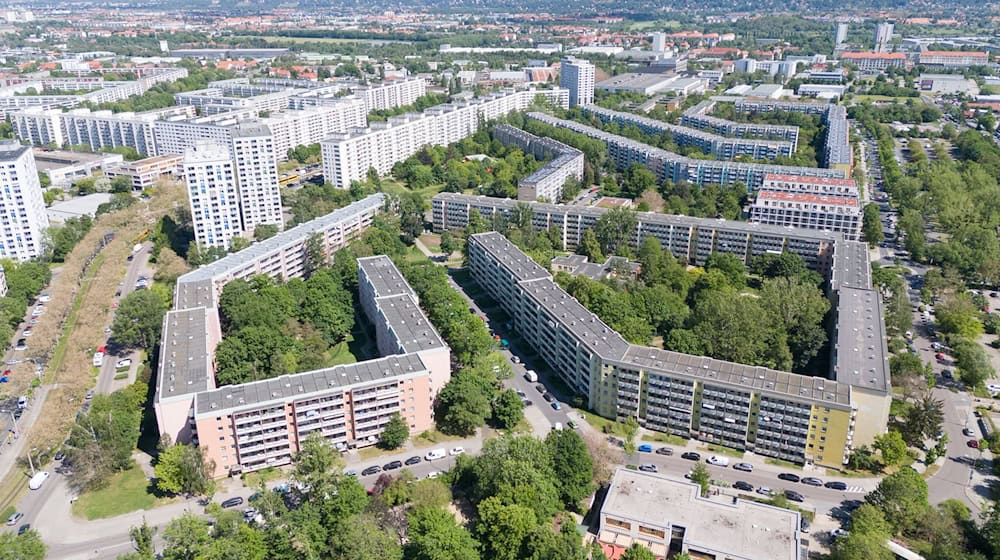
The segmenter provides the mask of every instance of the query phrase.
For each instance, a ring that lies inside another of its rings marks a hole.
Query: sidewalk
[[[7,438],[0,446],[0,479],[6,476],[16,465],[17,457],[26,457],[26,452],[24,448],[28,439],[22,426],[30,426],[34,424],[41,412],[46,398],[48,397],[50,386],[43,386],[36,389],[33,397],[24,415],[16,422],[21,432],[16,439],[10,439],[6,434],[2,437]]]

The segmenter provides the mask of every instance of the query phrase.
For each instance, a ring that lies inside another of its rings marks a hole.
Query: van
[[[92,363],[94,367],[101,367],[103,363],[104,353],[99,351],[94,353]]]
[[[425,460],[431,461],[444,458],[447,454],[445,449],[440,448],[432,450],[425,455]]]
[[[526,371],[525,375],[525,379],[529,381],[530,382],[534,383],[538,381],[538,376],[536,372],[530,369]]]
[[[40,489],[43,484],[47,479],[49,477],[49,473],[46,471],[38,471],[29,481],[29,490],[36,490]]]

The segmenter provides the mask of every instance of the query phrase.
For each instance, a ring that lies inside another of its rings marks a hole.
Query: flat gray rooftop
[[[706,552],[716,552],[718,556],[742,560],[798,560],[800,547],[798,531],[801,516],[794,511],[740,499],[734,500],[727,496],[711,499],[699,498],[700,486],[691,482],[671,479],[661,475],[619,468],[615,472],[601,511],[605,515],[621,520],[629,520],[657,528],[668,528],[665,532],[669,536],[671,526],[684,527],[684,544]],[[605,535],[605,527],[601,527],[601,536]]]
[[[550,277],[522,282],[521,287],[526,295],[537,305],[545,309],[569,332],[591,351],[607,360],[622,359],[629,345],[623,337],[561,288]]]
[[[159,396],[161,400],[200,392],[210,389],[209,354],[207,344],[208,333],[207,314],[210,310],[203,308],[170,311],[165,315],[160,353],[160,369],[158,373]]]
[[[357,259],[358,267],[364,272],[366,277],[372,284],[376,298],[399,295],[408,295],[416,298],[415,293],[396,266],[388,256],[381,255]]]
[[[212,263],[203,266],[178,278],[178,284],[207,279],[213,280],[218,277],[226,275],[264,257],[301,242],[312,233],[325,230],[335,224],[349,220],[372,209],[379,208],[384,204],[385,194],[376,193],[333,212],[296,226],[238,252],[230,254]]]
[[[845,287],[850,287],[867,289],[871,287],[871,267],[868,247],[866,243],[858,241],[849,241],[845,240],[837,243],[834,250],[834,264],[832,268],[831,288],[837,290]]]
[[[224,412],[242,408],[252,408],[271,403],[285,402],[299,397],[304,398],[324,391],[343,390],[360,387],[427,371],[427,368],[417,354],[404,354],[307,372],[236,385],[224,386],[218,389],[199,393],[195,398],[195,416],[220,415]]]
[[[216,306],[216,289],[214,283],[211,279],[206,279],[178,282],[175,290],[174,301],[174,308],[178,310],[185,309],[191,309],[199,307],[211,308]]]
[[[23,146],[15,141],[5,141],[0,143],[0,161],[13,161],[19,158],[27,151],[32,148],[29,146]]]
[[[850,405],[850,386],[820,377],[813,377],[761,367],[740,364],[707,357],[690,355],[637,345],[630,345],[623,361],[649,371],[695,379],[704,383],[721,385],[737,389],[790,396],[798,400],[810,400],[826,405]]]
[[[839,383],[852,385],[869,390],[883,392],[889,389],[889,381],[888,351],[884,335],[883,316],[881,312],[881,300],[876,290],[842,286],[838,292],[838,299],[834,357],[835,361],[834,376]]]
[[[505,267],[515,277],[518,282],[535,279],[550,278],[549,273],[502,235],[494,231],[477,234],[473,236],[485,250]]]
[[[377,298],[376,303],[386,320],[388,326],[395,335],[404,352],[414,352],[443,347],[445,344],[412,296],[408,294],[397,295]]]

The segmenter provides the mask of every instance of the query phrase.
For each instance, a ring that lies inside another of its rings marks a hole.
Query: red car
[[[979,441],[974,439],[967,441],[967,446],[974,449],[978,449],[979,447]]]

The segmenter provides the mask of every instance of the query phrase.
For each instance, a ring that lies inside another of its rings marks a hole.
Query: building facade
[[[513,329],[519,333],[574,392],[586,398],[588,407],[602,416],[621,421],[635,416],[644,427],[801,464],[809,463],[842,469],[855,440],[854,422],[872,420],[858,417],[851,384],[629,344],[616,332],[559,287],[543,269],[501,235],[491,231],[469,237],[469,268],[473,278],[510,316]]]
[[[875,27],[873,40],[874,44],[874,51],[878,53],[883,53],[888,52],[894,29],[894,24],[889,22],[880,22]]]
[[[338,188],[348,189],[352,182],[365,179],[370,168],[381,174],[387,173],[394,164],[407,158],[426,145],[446,145],[471,135],[484,123],[515,111],[524,110],[533,103],[536,95],[543,95],[551,102],[564,108],[568,106],[568,93],[562,89],[527,89],[523,90],[507,90],[467,101],[447,104],[430,108],[419,114],[412,113],[391,117],[386,121],[373,123],[367,128],[357,128],[333,135],[321,143],[324,178]]]
[[[906,64],[906,57],[904,53],[872,52],[846,52],[841,55],[841,61],[851,63],[858,67],[860,70],[868,72],[880,72],[892,67],[897,68],[903,68]]]
[[[0,206],[0,214],[3,218],[0,222],[0,257],[20,261],[24,261],[36,258],[42,254],[44,232],[49,226],[49,220],[46,213],[41,185],[31,148],[12,141],[0,142]]]
[[[238,189],[240,214],[243,235],[251,239],[256,226],[265,224],[278,226],[279,231],[283,226],[283,221],[274,136],[268,126],[259,124],[235,126],[232,133],[231,153],[235,167]]]
[[[195,233],[195,241],[203,248],[216,247],[228,249],[232,238],[242,234],[239,197],[235,167],[228,146],[208,143],[200,143],[185,151],[183,160],[184,174]]]
[[[579,181],[583,178],[584,157],[581,151],[557,141],[547,138],[539,137],[508,125],[499,125],[493,128],[493,137],[505,145],[515,145],[540,160],[550,160],[541,169],[518,181],[518,200],[541,200],[556,202],[560,201],[566,180],[572,178]]]
[[[769,190],[763,187],[757,194],[755,200],[750,206],[749,222],[781,226],[832,231],[843,234],[846,239],[859,240],[861,233],[862,209],[858,197]]]
[[[560,86],[569,91],[569,107],[586,106],[592,104],[594,100],[595,76],[595,67],[588,61],[571,57],[567,57],[561,60],[560,71]]]
[[[937,66],[947,68],[966,68],[972,66],[985,66],[989,64],[989,56],[987,52],[962,51],[921,51],[919,55],[919,64],[929,66]]]
[[[163,176],[181,176],[183,172],[183,155],[163,155],[130,162],[124,162],[106,169],[105,174],[109,177],[125,176],[131,180],[133,190],[142,190],[154,186]]]
[[[736,122],[711,116],[710,114],[717,102],[713,100],[706,100],[684,111],[681,118],[681,126],[712,132],[718,135],[739,138],[755,138],[785,140],[791,143],[793,151],[796,150],[800,127],[794,126]]]

